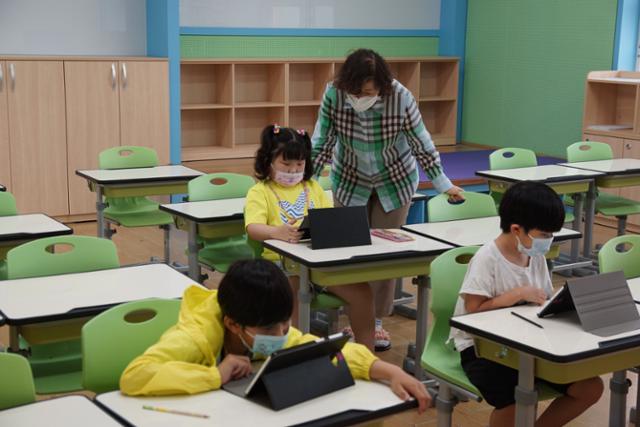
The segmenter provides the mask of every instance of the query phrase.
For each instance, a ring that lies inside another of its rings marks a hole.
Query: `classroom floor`
[[[118,248],[121,265],[145,262],[152,256],[162,257],[163,248],[162,233],[159,229],[146,228],[133,229],[120,228],[113,239]],[[415,335],[415,321],[397,315],[384,319],[384,326],[391,333],[393,347],[389,351],[378,353],[379,358],[401,366],[409,342],[413,342]],[[470,427],[487,426],[491,407],[484,403],[467,402],[456,406],[453,418],[454,426],[466,426]],[[419,417],[415,411],[390,416],[383,420],[382,425],[386,427],[396,427],[417,426],[421,427],[436,426],[436,409],[431,409]],[[608,388],[598,403],[569,425],[574,427],[601,426],[608,424],[608,407],[609,397]],[[187,263],[184,251],[186,244],[186,234],[176,231],[172,236],[172,259],[182,263]],[[96,226],[95,222],[69,224],[77,235],[95,235]],[[594,239],[596,243],[603,243],[615,235],[614,229],[596,225]],[[628,396],[628,407],[635,406],[637,379],[635,375],[629,374],[633,384]],[[222,277],[214,272],[204,284],[213,289]],[[0,345],[8,346],[8,327],[0,327]],[[554,285],[563,284],[563,277],[554,276]],[[405,287],[410,293],[414,290],[407,279]],[[547,403],[540,403],[540,411],[546,407]],[[608,383],[609,376],[602,378]],[[40,396],[45,399],[50,396]]]

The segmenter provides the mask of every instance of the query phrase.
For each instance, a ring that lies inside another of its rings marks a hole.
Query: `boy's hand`
[[[524,286],[520,288],[521,300],[539,305],[544,304],[547,298],[545,293],[542,289],[531,286]]]
[[[302,236],[302,232],[298,231],[298,227],[293,225],[298,219],[290,219],[287,223],[280,226],[276,226],[273,234],[273,238],[291,243],[298,243]]]
[[[235,355],[233,354],[228,354],[223,360],[218,367],[221,378],[221,384],[225,384],[233,379],[239,379],[248,376],[252,371],[250,359],[246,356]]]
[[[431,397],[422,383],[399,368],[394,371],[390,379],[390,387],[395,394],[400,398],[407,401],[410,397],[414,397],[418,402],[418,413],[421,414],[431,405]]]

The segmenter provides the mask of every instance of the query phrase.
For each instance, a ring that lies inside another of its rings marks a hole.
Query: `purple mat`
[[[476,150],[472,151],[464,151],[440,153],[441,160],[446,174],[451,180],[465,180],[478,178],[475,174],[476,171],[485,170],[489,170],[489,155],[495,150]],[[565,159],[543,156],[537,156],[538,165],[555,164],[566,161]],[[420,178],[420,182],[427,181],[426,175],[421,168],[419,168]]]

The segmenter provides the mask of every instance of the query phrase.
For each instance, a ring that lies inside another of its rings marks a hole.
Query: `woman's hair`
[[[500,203],[499,210],[501,230],[505,233],[509,233],[512,224],[520,225],[527,233],[534,228],[546,232],[556,232],[560,230],[565,220],[565,212],[563,203],[555,191],[543,183],[528,181],[524,181],[512,185],[505,193]]]
[[[261,144],[256,154],[254,169],[256,177],[260,180],[264,180],[270,177],[271,165],[276,157],[281,154],[284,160],[303,160],[306,162],[303,180],[308,180],[312,177],[313,167],[311,160],[311,143],[310,138],[307,132],[303,130],[295,130],[291,128],[281,127],[277,125],[269,125],[262,130],[261,137]]]
[[[335,79],[333,83],[334,87],[350,94],[359,95],[363,85],[371,79],[378,90],[380,96],[386,96],[391,93],[393,77],[386,61],[375,51],[368,49],[358,49],[350,54],[346,59]]]
[[[293,296],[290,284],[286,276],[273,262],[259,259],[238,261],[231,265],[228,271],[222,279],[218,288],[218,300],[223,314],[243,326],[256,327],[269,327],[278,323],[287,321],[291,318],[293,307]]]

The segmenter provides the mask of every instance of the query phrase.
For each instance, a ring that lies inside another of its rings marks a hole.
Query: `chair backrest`
[[[12,279],[91,271],[120,267],[115,244],[111,240],[88,236],[71,236],[57,236],[35,240],[13,248],[7,254],[8,279]]]
[[[331,166],[332,165],[325,165],[320,174],[318,177],[318,182],[324,191],[325,190],[332,190],[332,184],[330,176]]]
[[[599,269],[601,273],[617,271],[623,271],[626,279],[640,277],[640,235],[623,235],[611,239],[604,244],[598,253]],[[626,243],[627,250],[622,251]]]
[[[256,183],[251,176],[233,173],[210,173],[191,180],[188,184],[188,193],[189,201],[217,200],[224,199],[245,197],[250,188]]]
[[[537,166],[537,159],[536,154],[532,150],[519,148],[504,148],[493,151],[489,157],[490,169],[495,170],[517,168],[530,167]]]
[[[609,160],[613,158],[613,152],[611,147],[606,143],[591,141],[581,141],[569,145],[566,150],[567,154],[567,162],[577,162],[601,160]]]
[[[157,152],[152,148],[137,146],[120,146],[104,150],[99,155],[99,169],[122,169],[131,168],[150,167],[157,166],[159,162]]]
[[[149,299],[122,304],[105,311],[85,324],[82,329],[82,383],[84,388],[99,393],[118,389],[120,376],[129,363],[157,341],[166,330],[177,323],[180,307],[180,300]]]
[[[17,209],[15,197],[9,192],[0,192],[0,216],[9,216],[18,214]]]
[[[432,301],[430,309],[434,317],[431,330],[428,336],[423,356],[428,353],[450,357],[459,357],[453,348],[447,347],[450,331],[449,321],[453,314],[463,280],[466,273],[469,261],[480,247],[474,246],[452,249],[440,255],[430,265],[430,281],[432,289]]]
[[[436,222],[475,218],[493,216],[497,215],[497,209],[493,198],[488,194],[469,192],[464,192],[465,201],[451,203],[447,194],[440,194],[430,199],[427,204],[428,218],[429,222]]]
[[[21,355],[10,353],[0,353],[0,371],[2,378],[0,389],[0,410],[15,406],[34,402],[36,398],[35,393],[35,388],[31,368],[27,359]]]

